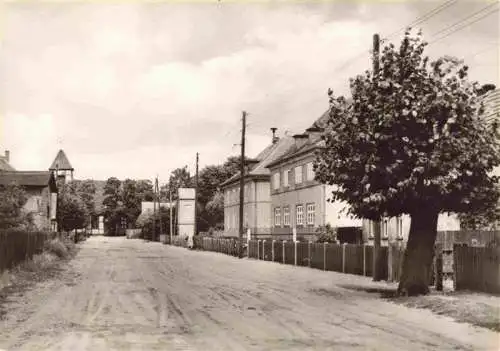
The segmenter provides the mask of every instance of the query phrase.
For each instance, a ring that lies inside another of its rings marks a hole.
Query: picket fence
[[[26,260],[31,259],[34,255],[42,252],[46,241],[50,240],[55,234],[43,232],[30,232],[14,230],[0,231],[0,273],[7,269],[11,268]]]

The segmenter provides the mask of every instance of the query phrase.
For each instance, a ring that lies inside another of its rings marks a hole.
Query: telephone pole
[[[198,181],[199,161],[199,153],[196,153],[196,165],[195,184],[195,222],[194,233],[195,235],[198,234]]]
[[[245,165],[245,140],[246,118],[246,113],[244,110],[242,113],[242,123],[241,146],[240,174],[240,192],[239,215],[239,239],[238,254],[239,258],[243,258],[243,249],[242,245],[244,226],[243,219],[244,221],[244,187]]]
[[[153,228],[151,241],[155,241],[156,233],[156,183],[155,184],[153,194]],[[155,182],[156,182],[156,178],[155,177]]]
[[[155,184],[156,190],[156,196],[158,204],[159,222],[159,231],[160,239],[163,232],[162,230],[163,228],[161,214],[161,203],[159,187],[158,177],[157,175]]]
[[[170,202],[169,206],[169,210],[170,216],[169,215],[170,225],[170,244],[172,244],[173,227],[172,208],[172,192],[169,183],[169,202]]]
[[[382,280],[381,274],[381,270],[382,266],[380,251],[381,243],[381,221],[379,217],[378,221],[374,221],[373,233],[374,237],[373,263],[373,280],[378,281]],[[373,80],[376,85],[378,84],[379,63],[380,43],[380,39],[379,34],[373,34]]]

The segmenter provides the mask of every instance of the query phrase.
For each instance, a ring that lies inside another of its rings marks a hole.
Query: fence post
[[[272,243],[272,262],[274,262],[275,252],[274,254],[275,246],[275,241],[273,238]]]
[[[328,243],[324,242],[323,249],[323,269],[326,270],[326,248],[327,244]]]
[[[345,256],[346,246],[348,244],[344,243],[342,245],[342,272],[345,273],[345,266],[346,260]]]
[[[286,240],[284,241],[282,241],[282,248],[283,256],[282,254],[283,260],[283,264],[285,264],[286,263],[285,258],[285,248]]]
[[[393,281],[393,248],[391,244],[392,243],[388,243],[388,257],[387,261],[388,269],[388,281],[391,282]]]
[[[264,239],[263,238],[262,245],[262,260],[265,260],[265,244],[266,240]]]
[[[297,263],[297,241],[294,241],[294,264],[296,267]]]
[[[257,240],[257,260],[259,260],[260,254],[260,240]]]
[[[366,246],[367,245],[363,244],[363,276],[366,276]]]
[[[443,289],[443,258],[442,251],[441,251],[437,253],[437,255],[435,263],[435,286],[437,291],[442,291]]]
[[[308,266],[311,267],[311,263],[312,257],[311,259],[312,249],[312,243],[310,240],[308,243]]]

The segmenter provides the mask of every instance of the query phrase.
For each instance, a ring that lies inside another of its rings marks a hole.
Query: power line
[[[465,56],[464,58],[472,58],[476,57],[481,54],[489,51],[495,48],[497,48],[498,50],[499,46],[497,42],[495,45],[491,45],[483,49],[478,51],[478,52]]]
[[[467,20],[488,9],[498,4],[497,3],[493,3],[472,14],[441,30],[433,34],[432,36],[436,36],[449,30],[455,27],[455,29],[429,42],[431,44],[443,39],[451,35],[456,32],[461,30],[499,11],[499,8],[496,8],[495,10],[488,12],[482,16],[481,16],[470,22],[466,22]]]
[[[393,32],[382,39],[382,42],[392,37],[396,34],[400,32],[400,31],[413,26],[424,23],[424,22],[453,5],[458,1],[456,0],[448,0],[443,3],[427,13],[419,17],[412,22],[408,25],[401,28],[396,31]]]

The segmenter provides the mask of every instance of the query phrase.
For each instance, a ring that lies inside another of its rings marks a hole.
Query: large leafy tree
[[[500,148],[496,124],[488,125],[482,117],[481,85],[468,79],[468,67],[454,58],[444,57],[432,62],[424,54],[425,44],[420,33],[414,37],[408,30],[398,49],[391,43],[382,50],[379,75],[374,76],[369,70],[350,81],[351,98],[336,96],[330,91],[330,117],[324,134],[325,148],[319,153],[315,166],[317,180],[336,186],[331,199],[349,202],[351,213],[358,217],[378,220],[383,216],[411,215],[411,225],[398,293],[413,295],[427,293],[439,212],[477,212],[496,204],[499,196],[498,178],[490,175],[493,167],[500,165]]]

